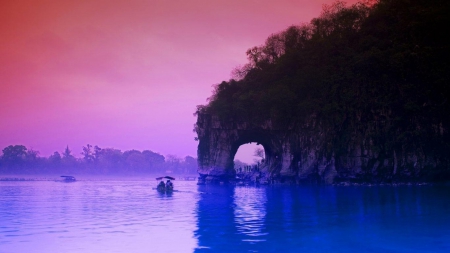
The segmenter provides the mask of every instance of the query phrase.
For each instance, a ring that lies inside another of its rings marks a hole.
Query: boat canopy
[[[165,178],[167,179],[174,180],[175,180],[175,178],[168,176],[162,176],[164,177],[159,177],[155,179],[157,180],[161,180]]]

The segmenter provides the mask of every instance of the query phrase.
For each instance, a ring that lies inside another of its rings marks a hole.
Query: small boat
[[[75,177],[71,176],[60,176],[64,178],[63,182],[76,182],[76,181]]]
[[[174,187],[172,182],[169,180],[175,180],[175,178],[169,176],[165,176],[163,177],[159,177],[155,179],[160,182],[157,184],[156,190],[161,193],[171,193],[174,191]],[[163,179],[168,179],[166,183],[164,183]]]

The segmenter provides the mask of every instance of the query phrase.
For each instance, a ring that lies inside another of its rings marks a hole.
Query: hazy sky
[[[262,44],[269,35],[280,31],[291,25],[306,22],[319,15],[323,4],[333,0],[107,0],[0,0],[0,149],[12,144],[21,144],[39,151],[45,157],[56,151],[61,151],[68,145],[78,156],[83,145],[89,144],[126,150],[133,149],[141,150],[148,149],[165,155],[174,154],[183,157],[187,155],[196,156],[197,143],[192,129],[196,119],[193,115],[198,104],[205,104],[212,91],[212,85],[228,79],[233,68],[246,63],[245,53],[248,48]]]

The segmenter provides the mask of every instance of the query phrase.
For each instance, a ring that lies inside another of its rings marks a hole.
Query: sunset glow
[[[330,0],[239,1],[235,0],[219,1],[194,0],[184,1],[143,0],[115,1],[98,0],[84,1],[1,1],[0,11],[0,149],[10,145],[20,144],[39,151],[43,157],[57,151],[62,151],[68,144],[78,156],[83,145],[89,144],[126,150],[135,149],[142,150],[147,149],[164,154],[187,155],[196,156],[197,143],[192,129],[196,119],[193,114],[197,105],[206,103],[206,99],[211,95],[212,85],[228,79],[233,68],[246,63],[245,51],[250,47],[262,44],[269,35],[280,31],[291,25],[306,22],[319,15],[323,4],[334,2]]]

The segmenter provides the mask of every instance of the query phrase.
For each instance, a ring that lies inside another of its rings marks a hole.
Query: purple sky
[[[43,157],[57,151],[62,151],[68,144],[75,154],[80,154],[82,145],[89,144],[126,150],[133,149],[141,150],[148,149],[165,155],[172,154],[182,157],[187,155],[196,156],[197,143],[192,129],[196,119],[193,115],[197,104],[205,104],[212,91],[212,85],[228,79],[233,68],[246,63],[245,53],[248,48],[262,44],[269,35],[280,31],[291,25],[306,22],[319,15],[323,4],[333,0],[213,0],[85,0],[20,0],[22,1],[0,1],[0,149],[12,144],[21,144],[39,151]]]

